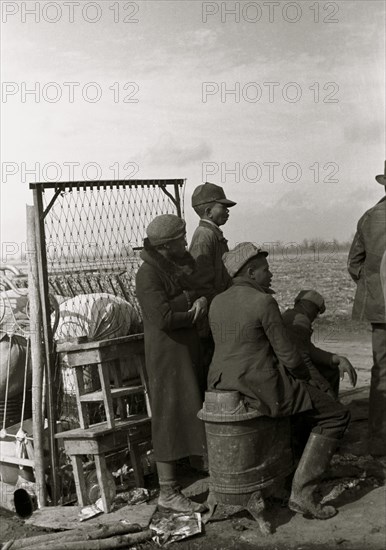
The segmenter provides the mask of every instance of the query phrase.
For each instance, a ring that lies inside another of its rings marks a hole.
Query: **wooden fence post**
[[[35,216],[34,207],[27,205],[27,247],[28,269],[28,287],[30,310],[30,342],[32,369],[32,412],[36,490],[38,504],[39,508],[46,506],[46,489],[44,465],[44,453],[43,436],[44,420],[42,408],[42,404],[44,363],[44,351],[42,339],[42,316],[39,287],[36,245]]]

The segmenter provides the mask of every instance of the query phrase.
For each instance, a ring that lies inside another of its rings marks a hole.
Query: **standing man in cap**
[[[177,512],[201,512],[205,508],[185,497],[181,492],[176,480],[175,461],[191,455],[203,455],[205,451],[205,437],[203,425],[196,416],[202,405],[204,385],[196,322],[207,314],[207,301],[192,283],[191,276],[195,268],[195,261],[186,250],[186,225],[184,220],[171,214],[159,215],[149,224],[141,257],[143,262],[136,275],[136,292],[143,316],[145,345],[146,370],[148,375],[152,413],[152,438],[160,486],[159,507]]]
[[[270,288],[272,276],[267,260],[268,253],[247,242],[238,245],[224,256],[224,263],[229,274],[233,279],[233,286],[213,299],[209,314],[209,318],[215,344],[214,356],[209,369],[208,385],[211,390],[237,390],[244,396],[244,402],[250,407],[257,410],[263,415],[275,418],[294,415],[306,417],[312,425],[312,431],[293,478],[289,507],[296,512],[307,514],[319,519],[328,519],[337,513],[333,506],[323,506],[314,494],[319,481],[329,464],[339,440],[343,436],[350,418],[349,412],[333,398],[313,385],[308,369],[295,346],[288,337],[276,300],[272,296],[273,292]]]
[[[369,402],[369,452],[375,456],[386,456],[386,331],[385,304],[382,291],[380,269],[382,258],[386,249],[386,195],[376,205],[365,212],[358,222],[357,229],[348,257],[348,272],[357,285],[352,315],[353,319],[362,320],[366,319],[372,324],[372,336],[373,366],[371,372],[371,378]],[[386,161],[385,164],[385,174],[376,176],[376,181],[383,186],[386,192]]]
[[[307,358],[311,377],[317,383],[319,388],[328,392],[337,399],[339,392],[339,384],[345,373],[347,373],[351,385],[355,387],[357,379],[357,375],[355,369],[347,358],[324,350],[315,346],[312,342],[311,338],[313,333],[312,324],[319,315],[324,313],[326,309],[324,297],[315,290],[302,290],[295,299],[293,308],[287,309],[283,314],[283,320],[292,341],[294,342],[301,354]]]
[[[189,251],[196,261],[198,283],[208,301],[208,305],[215,296],[228,288],[231,283],[231,279],[226,270],[222,258],[224,253],[228,251],[228,246],[220,227],[228,221],[230,208],[237,204],[226,198],[223,188],[212,183],[207,182],[194,189],[192,196],[192,207],[200,218],[200,222],[193,235]],[[208,323],[204,320],[199,326],[200,337],[204,360],[204,367],[208,368],[212,358],[214,346]]]
[[[231,285],[231,280],[224,266],[222,258],[223,254],[228,251],[228,246],[220,227],[228,221],[230,208],[237,204],[226,198],[223,188],[212,183],[207,182],[194,189],[192,196],[192,207],[201,219],[193,235],[189,250],[192,255],[196,260],[199,276],[205,290],[205,295],[210,303],[214,296],[227,289]]]

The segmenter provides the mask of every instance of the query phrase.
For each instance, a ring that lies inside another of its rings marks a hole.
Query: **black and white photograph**
[[[95,550],[119,548],[153,549],[170,546],[184,550],[384,550],[386,542],[386,0],[133,0],[1,0],[0,72],[1,76],[0,213],[0,549],[5,550]]]

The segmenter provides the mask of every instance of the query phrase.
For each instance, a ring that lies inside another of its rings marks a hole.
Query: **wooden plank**
[[[148,382],[146,376],[145,363],[145,359],[144,355],[135,355],[134,361],[136,365],[137,371],[139,373],[141,381],[144,387],[144,392],[146,408],[149,419],[152,415],[149,395],[148,390]]]
[[[137,415],[133,415],[124,420],[117,420],[114,429],[108,426],[107,422],[98,423],[88,428],[84,429],[79,428],[58,433],[54,436],[58,439],[96,439],[109,433],[122,431],[130,429],[134,426],[151,422],[148,416],[144,414],[139,414]]]
[[[145,391],[143,385],[137,386],[117,388],[111,388],[111,394],[112,398],[117,398],[137,393]],[[80,400],[82,402],[100,402],[104,400],[103,391],[96,391],[80,395]]]
[[[76,367],[74,380],[75,384],[75,393],[78,411],[80,427],[84,429],[89,427],[90,422],[87,404],[82,402],[82,397],[85,391],[84,384],[84,376],[83,367]]]
[[[80,506],[65,506],[47,507],[40,510],[36,510],[31,517],[25,520],[25,524],[37,526],[42,528],[58,530],[59,529],[70,530],[82,528],[89,528],[91,525],[96,526],[100,524],[106,525],[115,524],[122,520],[130,521],[130,523],[137,523],[144,528],[148,526],[155,511],[156,505],[143,503],[145,504],[127,505],[119,509],[108,514],[103,514],[83,522],[79,522]]]
[[[2,455],[0,457],[0,463],[13,464],[19,465],[22,466],[26,466],[34,468],[35,466],[35,461],[31,459],[19,458],[20,457]]]
[[[103,509],[105,513],[109,513],[111,508],[111,503],[108,494],[108,483],[107,479],[108,473],[105,457],[102,453],[102,455],[94,455],[98,484],[100,489],[101,497],[103,505]]]
[[[120,359],[115,359],[111,364],[111,371],[112,371],[115,388],[113,389],[124,388],[120,364]],[[126,403],[121,397],[117,397],[118,409],[119,415],[121,419],[127,418],[127,414]],[[134,387],[134,385],[129,386]],[[135,386],[138,386],[137,383]],[[113,396],[114,399],[114,393]]]
[[[56,421],[56,414],[57,410],[56,406],[55,383],[55,364],[52,328],[51,325],[51,315],[49,299],[48,274],[46,248],[46,242],[44,218],[44,211],[42,189],[35,188],[33,192],[34,200],[36,239],[37,258],[43,327],[43,336],[45,352],[45,371],[46,413],[48,424],[48,436],[49,446],[50,468],[49,474],[51,487],[51,496],[54,506],[57,502],[59,497],[59,470],[58,466],[59,456],[55,436],[57,426]]]
[[[133,471],[136,484],[137,487],[144,487],[144,482],[143,471],[140,454],[139,452],[138,445],[132,445],[129,452],[130,452],[131,464],[133,468]]]
[[[36,491],[39,508],[46,505],[46,485],[44,467],[44,455],[43,432],[44,420],[42,412],[43,394],[44,366],[44,351],[42,335],[42,313],[40,297],[39,278],[39,272],[37,260],[35,215],[34,211],[34,207],[27,205],[27,247],[28,269],[28,282],[29,314],[31,325],[34,329],[30,331],[31,364],[32,368],[32,407],[34,450],[34,457],[29,457],[30,459],[34,458],[35,466]]]
[[[138,342],[143,342],[144,337],[143,333],[137,333],[139,334],[130,335],[107,340],[104,340],[92,342],[88,342],[81,344],[70,342],[66,342],[57,344],[56,349],[57,352],[78,351],[88,350],[93,349],[98,349],[115,344],[119,345],[128,343],[134,346]]]
[[[101,389],[105,410],[106,418],[108,426],[114,428],[115,424],[113,405],[112,395],[111,394],[110,377],[109,364],[103,363],[99,363],[98,368],[99,376],[101,384]]]
[[[87,496],[87,492],[83,469],[83,464],[80,456],[70,456],[73,468],[73,472],[78,502],[79,506],[85,506],[88,501]]]
[[[80,350],[68,350],[65,352],[59,352],[59,361],[66,366],[73,367],[85,365],[90,365],[110,361],[124,357],[134,357],[135,355],[144,353],[142,343],[136,341],[135,345],[126,343],[118,344],[112,344],[103,348],[95,348]],[[75,345],[87,345],[85,344],[72,344]]]
[[[64,447],[66,454],[70,456],[75,455],[91,455],[99,453],[100,449],[99,442],[98,440],[92,440],[88,439],[84,440],[80,440],[64,440]]]

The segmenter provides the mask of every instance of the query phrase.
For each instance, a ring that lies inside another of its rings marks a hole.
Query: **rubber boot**
[[[205,505],[194,502],[182,494],[181,489],[176,480],[175,473],[175,464],[172,462],[156,462],[160,487],[160,493],[158,501],[158,509],[184,513],[203,512],[208,509]]]
[[[338,440],[318,434],[312,432],[309,438],[295,473],[292,484],[292,490],[288,506],[292,511],[311,516],[318,519],[327,519],[336,515],[337,511],[334,506],[324,506],[315,501],[314,493],[323,474],[327,469],[338,444]]]

